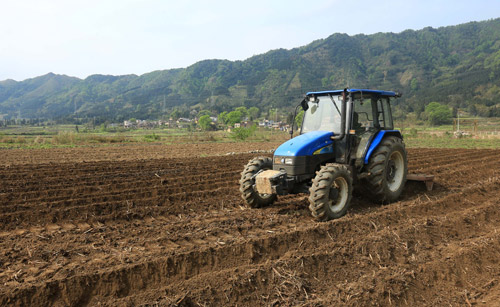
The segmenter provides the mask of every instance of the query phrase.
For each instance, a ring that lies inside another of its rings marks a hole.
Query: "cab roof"
[[[400,97],[401,95],[400,93],[392,91],[373,90],[369,89],[347,89],[347,92],[352,93],[356,93],[370,95],[382,96],[387,97]],[[315,96],[334,95],[341,95],[343,92],[343,90],[331,90],[329,91],[324,91],[310,92],[306,93],[306,96],[315,95]]]

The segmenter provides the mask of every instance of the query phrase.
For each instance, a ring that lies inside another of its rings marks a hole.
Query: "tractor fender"
[[[274,155],[277,156],[311,156],[317,152],[315,151],[321,150],[316,153],[324,153],[333,152],[333,147],[328,145],[334,144],[331,138],[334,134],[330,131],[313,131],[298,136],[292,139],[287,141],[281,145],[275,150]]]
[[[377,134],[373,139],[370,145],[364,158],[364,164],[368,164],[369,159],[371,155],[381,142],[385,136],[394,136],[398,137],[402,139],[401,131],[397,130],[382,130],[377,133]]]

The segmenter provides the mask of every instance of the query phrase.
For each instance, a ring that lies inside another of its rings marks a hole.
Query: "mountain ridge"
[[[403,91],[404,97],[395,103],[400,112],[421,112],[426,104],[432,101],[438,101],[456,108],[467,108],[487,116],[499,116],[500,88],[495,84],[500,84],[500,19],[435,28],[429,27],[419,30],[407,30],[397,33],[358,34],[353,36],[337,33],[303,46],[290,49],[279,48],[242,60],[233,61],[217,59],[200,61],[187,67],[154,71],[140,75],[131,74],[118,76],[98,74],[88,76],[84,79],[51,73],[21,81],[9,80],[0,81],[0,114],[5,118],[63,118],[67,119],[99,117],[111,120],[121,120],[133,117],[154,119],[168,116],[175,108],[182,114],[194,110],[206,109],[218,113],[239,106],[257,106],[263,111],[272,108],[291,109],[305,92],[312,90],[342,88],[348,85],[352,87]]]

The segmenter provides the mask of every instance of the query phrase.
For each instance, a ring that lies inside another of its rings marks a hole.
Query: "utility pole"
[[[166,98],[164,94],[163,96],[163,101],[162,112],[165,117],[166,111]]]

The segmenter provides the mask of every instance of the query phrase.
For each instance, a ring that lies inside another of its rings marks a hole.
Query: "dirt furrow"
[[[337,266],[328,266],[327,273],[331,276],[336,276],[336,281],[353,280],[357,272],[348,267],[372,268],[377,267],[382,271],[393,263],[404,264],[413,261],[418,262],[421,256],[423,260],[433,258],[425,255],[415,257],[415,253],[419,254],[419,249],[424,252],[426,244],[444,241],[449,238],[456,242],[489,232],[481,223],[496,223],[500,221],[500,214],[496,208],[496,200],[476,208],[466,208],[462,214],[458,214],[453,217],[435,217],[430,221],[428,217],[424,217],[400,224],[400,228],[388,226],[379,230],[376,226],[360,236],[356,236],[356,231],[349,231],[343,234],[343,240],[337,240],[330,234],[338,231],[338,223],[317,224],[316,227],[279,235],[271,235],[265,238],[255,239],[214,249],[210,248],[179,254],[128,267],[107,270],[87,276],[77,276],[61,281],[53,281],[39,288],[43,291],[56,291],[58,297],[64,301],[47,303],[82,304],[92,297],[119,297],[131,295],[144,289],[151,289],[163,284],[169,285],[190,279],[199,274],[217,274],[217,272],[249,264],[255,265],[265,263],[275,259],[300,257],[303,261],[308,258],[323,264],[337,263]],[[403,297],[405,282],[392,288],[394,300]],[[322,271],[317,267],[311,272],[316,272],[319,280],[326,280]],[[342,301],[348,302],[349,292],[339,296]],[[467,232],[456,232],[466,226]],[[393,241],[392,245],[387,246],[387,242]],[[295,253],[299,255],[290,256],[290,252]],[[410,273],[409,269],[400,272]],[[21,297],[28,297],[21,292]]]
[[[103,203],[119,199],[126,199],[147,198],[154,194],[158,197],[165,196],[175,196],[186,192],[186,188],[185,184],[178,183],[172,185],[165,181],[155,177],[154,180],[142,186],[133,184],[119,188],[113,185],[95,187],[92,192],[88,189],[78,192],[77,190],[69,191],[65,194],[57,191],[56,195],[46,196],[39,196],[33,200],[21,195],[19,200],[14,199],[10,199],[11,202],[18,202],[13,204],[6,204],[0,207],[0,213],[24,212],[28,214],[41,208],[49,207],[55,209],[83,203]],[[205,180],[196,182],[188,177],[183,179],[182,182],[190,182],[189,189],[191,192],[198,191],[203,191],[216,186],[220,187],[234,185],[234,182],[239,178],[239,173],[236,172],[227,174],[224,178]]]
[[[245,209],[238,190],[239,172],[251,157],[264,154],[251,154],[201,157],[194,155],[166,159],[156,156],[141,160],[107,161],[110,157],[102,157],[102,161],[84,162],[23,164],[0,167],[0,285],[0,305],[205,305],[234,305],[243,306],[266,305],[493,305],[500,296],[500,266],[496,260],[500,249],[500,174],[499,150],[409,149],[409,171],[435,174],[435,189],[429,193],[421,183],[409,182],[399,202],[382,206],[372,204],[368,199],[356,196],[347,216],[327,223],[317,223],[309,216],[307,195],[280,197],[273,206],[260,209]]]

